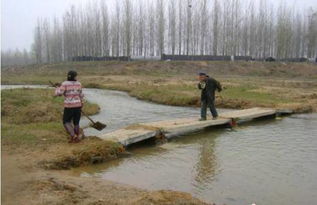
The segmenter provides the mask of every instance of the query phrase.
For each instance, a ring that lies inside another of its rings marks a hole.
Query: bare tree
[[[181,55],[182,53],[182,40],[183,38],[182,39],[183,34],[182,36],[183,30],[183,13],[182,8],[183,10],[182,4],[182,0],[179,0],[178,3],[179,3],[178,6],[178,23],[179,21],[178,26],[178,54]]]
[[[49,22],[46,18],[43,22],[43,26],[42,24],[44,35],[43,34],[44,39],[43,39],[45,43],[45,50],[46,58],[45,62],[51,63],[49,62],[51,62],[50,55],[51,57],[50,52],[51,52],[50,49],[50,27]]]
[[[139,9],[138,7],[139,13],[136,20],[137,24],[136,26],[134,40],[135,38],[135,45],[136,55],[140,56],[145,55],[146,55],[145,36],[146,18],[144,10],[142,3],[139,2]]]
[[[34,59],[32,53],[28,51],[25,48],[22,52],[18,49],[17,49],[13,51],[11,50],[1,51],[1,67],[10,66],[33,64],[34,63]]]
[[[35,55],[36,61],[39,64],[43,62],[42,55],[42,47],[43,49],[42,37],[43,33],[42,35],[41,21],[38,19],[37,23],[37,27],[35,29],[34,40],[33,47],[32,49]]]
[[[32,50],[37,63],[56,62],[72,60],[73,56],[111,56],[130,55],[158,56],[164,53],[193,55],[197,54],[204,55],[208,54],[219,55],[248,55],[261,59],[271,56],[279,58],[302,57],[315,58],[317,51],[317,11],[313,9],[305,11],[294,9],[290,10],[284,2],[277,9],[266,0],[256,2],[250,0],[246,1],[234,0],[149,0],[124,0],[115,2],[114,9],[110,10],[105,2],[91,2],[81,7],[71,6],[61,18],[55,17],[52,22],[47,19],[39,20],[34,31],[34,39]]]
[[[307,41],[308,39],[307,48],[307,55],[310,59],[311,58],[316,56],[317,38],[317,11],[314,11],[311,7],[308,17],[308,26]]]
[[[280,5],[278,16],[277,29],[277,48],[276,46],[277,51],[276,52],[277,58],[286,58],[290,57],[289,52],[290,54],[290,48],[292,36],[291,30],[292,31],[291,25],[290,12],[286,6],[284,5]]]
[[[149,54],[150,56],[154,56],[155,54],[155,36],[154,38],[155,30],[155,21],[154,10],[154,6],[152,3],[149,8],[148,15],[149,13],[149,19],[148,23],[149,31],[148,30],[149,34],[148,36],[149,40],[148,39],[149,43],[148,45],[149,47]]]
[[[121,21],[120,14],[120,8],[119,1],[116,1],[115,12],[115,16],[113,22],[112,35],[113,43],[113,55],[118,56],[120,55],[120,31],[121,33],[120,25]]]
[[[102,24],[102,55],[104,55],[109,56],[110,52],[109,51],[109,33],[110,35],[109,28],[109,20],[108,9],[104,1],[101,1],[101,6]]]
[[[125,0],[124,10],[125,18],[124,22],[125,34],[126,50],[125,54],[126,56],[130,56],[131,54],[131,38],[132,30],[131,32],[132,16],[132,5],[131,0]]]
[[[219,0],[214,0],[213,11],[213,41],[212,39],[213,45],[213,55],[217,55],[218,53],[218,44],[219,28],[219,23],[220,7],[218,1]]]
[[[172,55],[176,54],[175,53],[176,43],[176,16],[175,1],[173,0],[171,0],[169,6],[169,32],[171,51]]]
[[[163,0],[157,0],[157,20],[158,18],[157,27],[157,40],[158,50],[157,54],[160,55],[164,53],[164,44],[165,28],[165,24],[164,11]]]
[[[187,0],[187,4],[186,15],[187,18],[185,19],[187,20],[186,23],[186,55],[189,55],[190,45],[190,41],[192,34],[192,4],[191,0]]]
[[[207,8],[207,0],[202,0],[201,6],[200,25],[200,31],[201,35],[200,40],[200,55],[204,55],[205,54],[205,50],[206,42],[205,43],[206,38],[207,24],[208,13]]]

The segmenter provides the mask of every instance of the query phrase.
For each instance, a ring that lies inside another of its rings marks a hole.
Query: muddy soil
[[[157,191],[151,191],[139,189],[128,185],[92,178],[75,177],[70,175],[68,171],[45,170],[40,167],[38,162],[46,158],[51,159],[58,148],[51,148],[44,152],[37,149],[32,150],[19,148],[14,151],[13,147],[4,146],[2,152],[2,203],[8,205],[16,205],[25,204],[26,201],[28,205],[49,204],[87,204],[91,205],[96,204],[129,204],[133,205],[140,204],[207,204],[197,199],[186,193],[165,190]],[[59,149],[67,149],[66,145]]]

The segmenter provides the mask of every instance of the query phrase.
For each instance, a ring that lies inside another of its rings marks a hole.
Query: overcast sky
[[[93,0],[1,0],[1,44],[2,50],[13,49],[17,48],[22,49],[30,49],[33,39],[33,31],[38,17],[52,17],[55,15],[59,17],[63,14],[65,10],[69,8],[72,4],[76,5],[85,4],[86,2],[95,1]],[[313,6],[315,9],[317,4],[317,0],[283,0],[290,5],[296,8],[307,8]],[[113,0],[103,0],[109,3]],[[277,0],[269,0],[275,2],[280,2]]]

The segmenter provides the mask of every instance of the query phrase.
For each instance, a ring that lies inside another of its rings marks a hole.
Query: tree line
[[[70,60],[76,56],[159,56],[163,54],[180,55],[220,55],[251,56],[258,59],[267,57],[284,58],[302,57],[315,58],[317,51],[317,10],[312,8],[301,10],[288,7],[285,1],[276,7],[264,0],[259,1],[255,4],[253,0],[246,1],[236,0],[116,0],[111,7],[103,1],[94,1],[82,6],[72,6],[65,12],[61,18],[45,19],[40,18],[34,32],[34,42],[31,50],[37,63],[57,62]]]
[[[11,50],[1,51],[1,66],[6,66],[19,65],[23,65],[34,64],[35,62],[35,60],[32,54],[33,53],[31,53],[25,49],[21,50],[17,49],[15,50]]]

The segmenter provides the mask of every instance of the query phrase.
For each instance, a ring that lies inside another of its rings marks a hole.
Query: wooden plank
[[[246,109],[242,110],[234,111],[223,113],[219,116],[223,118],[228,118],[233,119],[237,121],[242,120],[249,120],[261,117],[268,116],[276,114],[276,110],[275,109],[263,108],[253,108],[249,109]]]
[[[167,137],[172,137],[172,136],[184,134],[209,127],[220,125],[224,125],[230,123],[232,119],[236,121],[245,120],[250,120],[261,117],[274,115],[277,111],[275,109],[263,108],[252,108],[243,110],[233,111],[222,113],[219,118],[215,120],[209,119],[205,121],[200,121],[196,118],[186,118],[169,120],[147,123],[142,123],[135,125],[109,133],[98,136],[102,139],[106,140],[110,140],[118,142],[125,146],[148,139],[156,136],[159,132],[163,133]]]
[[[156,127],[162,131],[167,137],[171,137],[177,135],[185,134],[191,132],[214,126],[227,124],[231,122],[231,119],[222,119],[220,118],[216,120],[212,120],[200,121],[199,122],[197,118],[185,118],[181,119],[177,119],[156,122],[146,123],[142,123],[142,125],[147,126]]]
[[[102,139],[107,140],[118,142],[125,146],[145,140],[155,136],[157,132],[153,130],[149,130],[140,128],[141,129],[120,129],[113,132],[104,134],[98,137]]]

